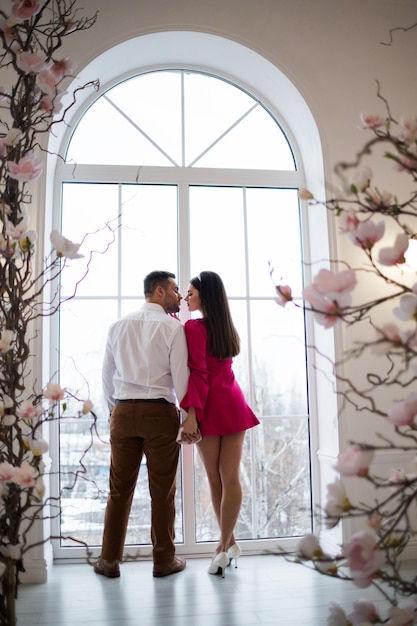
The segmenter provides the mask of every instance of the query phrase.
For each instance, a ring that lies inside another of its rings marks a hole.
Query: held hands
[[[190,408],[189,412],[187,417],[182,424],[179,430],[177,438],[177,442],[181,444],[191,444],[198,443],[202,439],[194,409]]]

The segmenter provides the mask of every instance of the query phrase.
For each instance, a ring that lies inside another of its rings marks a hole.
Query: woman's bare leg
[[[220,539],[216,552],[227,552],[228,548],[235,543],[233,532],[239,515],[242,499],[242,493],[240,481],[240,467],[245,431],[221,437],[205,437],[198,445],[198,449],[206,470],[210,488],[213,507],[220,529]]]

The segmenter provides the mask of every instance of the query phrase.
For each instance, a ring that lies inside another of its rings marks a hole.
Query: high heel
[[[213,559],[207,571],[210,574],[216,575],[221,574],[222,578],[226,577],[225,576],[225,569],[229,563],[229,558],[227,552],[219,552]]]
[[[235,543],[228,549],[227,554],[229,560],[229,564],[231,564],[233,560],[234,558],[235,560],[235,568],[237,568],[237,559],[241,556],[242,552],[242,550],[239,544]]]

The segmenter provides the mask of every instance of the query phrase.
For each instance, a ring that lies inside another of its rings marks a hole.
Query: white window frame
[[[64,154],[74,128],[88,106],[102,93],[119,82],[143,72],[159,69],[187,69],[213,74],[240,86],[262,102],[278,120],[295,154],[298,170],[284,174],[272,172],[264,173],[263,185],[277,187],[307,187],[318,197],[324,197],[323,158],[318,130],[310,109],[296,88],[277,67],[256,53],[234,42],[216,36],[190,32],[169,32],[142,36],[125,42],[103,53],[80,72],[77,84],[81,84],[98,77],[101,83],[100,94],[81,92],[76,104],[71,111],[72,117],[68,129],[51,137],[48,147],[49,158],[47,190],[54,190],[45,194],[45,243],[52,227],[59,228],[59,214],[51,209],[60,206],[60,182],[67,177],[66,168],[71,168],[53,155]],[[338,449],[338,428],[334,418],[338,407],[326,376],[318,382],[316,374],[316,351],[310,351],[309,370],[309,398],[311,429],[312,471],[312,495],[314,504],[319,502]],[[330,243],[326,211],[318,207],[313,221],[309,221],[307,206],[302,203],[302,224],[304,257],[311,261],[330,258]],[[161,181],[161,168],[143,167],[141,171],[141,182],[179,183],[179,206],[181,216],[181,199],[194,179],[199,184],[219,184],[219,170],[200,169],[194,173],[187,168],[186,180],[181,181],[181,172],[166,168]],[[74,174],[77,181],[136,182],[137,167],[100,166],[100,176],[94,166],[78,165]],[[307,329],[307,344],[319,346],[321,352],[331,358],[335,350],[332,332],[325,335],[308,320]],[[225,185],[251,185],[251,173],[243,181],[235,172],[235,180],[230,170],[223,171]],[[55,354],[53,350],[43,360],[44,378],[49,378],[54,369]],[[180,253],[181,280],[189,280],[186,253]],[[271,546],[271,540],[257,540],[253,551],[258,552]],[[57,442],[51,442],[51,457],[58,458]],[[253,174],[253,184],[260,185],[259,171]],[[322,446],[319,434],[325,427],[327,433]],[[184,464],[190,461],[190,453],[184,455]],[[184,518],[185,534],[190,520]],[[125,68],[123,74],[113,72],[121,67]],[[52,320],[52,336],[57,331]],[[71,95],[75,84],[67,90]]]

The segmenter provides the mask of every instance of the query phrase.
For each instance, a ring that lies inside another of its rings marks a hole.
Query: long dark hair
[[[201,301],[203,315],[206,323],[208,339],[208,348],[210,353],[217,358],[221,360],[231,358],[239,354],[240,350],[240,338],[232,319],[225,289],[221,278],[217,273],[210,271],[202,271],[200,275],[195,277],[190,280],[191,285],[198,290]]]

